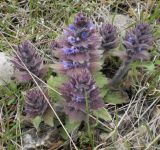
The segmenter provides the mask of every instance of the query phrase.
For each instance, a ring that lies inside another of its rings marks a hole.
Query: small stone
[[[11,79],[11,78],[14,72],[14,69],[12,63],[10,61],[9,55],[8,57],[4,52],[0,52],[0,85],[4,85],[12,80]]]
[[[125,30],[130,24],[132,20],[131,19],[129,16],[120,14],[117,14],[114,19],[114,20],[113,24],[118,27],[121,32],[122,32],[123,35],[125,31]]]
[[[121,33],[123,35],[125,35],[126,28],[128,28],[128,27],[133,21],[128,15],[118,14],[116,16],[115,14],[114,20],[111,19],[113,19],[113,15],[110,15],[106,16],[105,21],[106,22],[112,23],[112,21],[113,21],[113,25],[115,25],[118,29],[120,34]]]

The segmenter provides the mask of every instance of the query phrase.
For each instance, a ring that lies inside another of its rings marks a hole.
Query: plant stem
[[[128,59],[124,61],[117,72],[116,73],[109,84],[109,85],[113,86],[119,83],[126,74],[128,71],[130,67],[130,65],[133,61],[133,59]]]
[[[86,107],[87,121],[86,119],[87,124],[87,128],[90,144],[91,142],[92,150],[94,147],[94,141],[93,141],[90,127],[89,118],[90,114],[89,116],[89,110],[88,99],[87,94],[85,91],[86,103]]]

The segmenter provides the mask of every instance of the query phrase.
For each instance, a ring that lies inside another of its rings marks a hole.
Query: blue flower
[[[68,42],[72,44],[74,44],[76,42],[76,38],[72,36],[69,36],[68,38]]]
[[[140,45],[138,49],[138,51],[143,51],[148,48]]]
[[[72,62],[68,61],[63,61],[63,63],[64,69],[68,69],[72,68],[73,65]]]
[[[73,46],[70,48],[64,48],[63,50],[65,55],[71,55],[80,53],[85,52],[86,52],[86,48],[82,47],[84,46],[79,46],[75,47]]]
[[[78,53],[79,51],[79,49],[75,47],[70,47],[72,48],[68,48],[64,49],[64,51],[65,55],[69,55]]]
[[[81,33],[81,38],[83,39],[87,39],[89,35],[88,32],[84,31]]]
[[[129,36],[128,38],[128,42],[132,43],[130,44],[135,44],[136,43],[136,39],[132,36]]]
[[[63,61],[63,63],[64,69],[68,70],[69,69],[80,67],[82,65],[78,62],[66,61]]]
[[[77,30],[76,29],[74,25],[72,24],[68,26],[69,29],[73,31]]]
[[[85,103],[86,98],[84,96],[80,96],[76,95],[74,99],[76,102],[84,102]]]

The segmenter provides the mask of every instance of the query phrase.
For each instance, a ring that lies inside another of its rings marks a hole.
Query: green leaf
[[[10,99],[7,104],[8,105],[12,105],[16,103],[16,99]]]
[[[80,123],[79,121],[75,121],[67,119],[66,122],[65,127],[69,134],[70,133],[74,131],[79,127]],[[64,139],[68,139],[68,137],[65,131],[63,130],[65,129],[61,129],[60,134],[63,138]]]
[[[160,65],[160,60],[156,60],[155,63],[155,64]]]
[[[17,92],[17,86],[15,82],[10,82],[9,85],[10,90],[14,91],[12,92]]]
[[[126,93],[118,91],[114,91],[108,90],[104,98],[104,101],[108,103],[115,104],[122,104],[128,102],[128,97]]]
[[[32,122],[34,126],[38,131],[39,127],[39,126],[42,120],[43,119],[39,116],[38,116],[34,118],[33,117]]]
[[[101,72],[97,72],[94,76],[97,86],[99,87],[101,92],[101,96],[103,97],[106,95],[107,89],[106,91],[106,86],[108,81],[104,74]]]
[[[67,79],[67,77],[60,75],[62,76],[58,76],[54,77],[52,76],[48,79],[47,84],[55,90],[59,91],[58,90],[58,89],[62,83],[63,84]],[[49,96],[55,101],[53,102],[57,102],[60,98],[60,95],[52,90],[53,89],[49,89],[48,94],[49,92]]]
[[[158,83],[160,80],[160,76],[158,76]]]
[[[142,65],[143,64],[139,61],[134,61],[131,65],[132,70],[135,69],[133,70],[138,69],[136,68]]]
[[[75,129],[79,127],[80,123],[79,121],[67,120],[66,125],[65,123],[65,127],[66,127],[68,132],[70,133]]]
[[[73,13],[69,18],[66,23],[66,27],[67,26],[72,23],[73,23],[75,15],[75,13]]]
[[[48,109],[44,115],[43,114],[43,119],[46,124],[52,127],[54,126],[53,117],[54,119],[54,114],[51,108],[48,108]]]
[[[93,114],[98,118],[102,119],[106,121],[111,121],[112,119],[112,118],[108,111],[106,110],[108,109],[103,108],[99,108],[101,109],[95,110],[94,109]]]
[[[97,72],[95,75],[95,77],[96,83],[99,88],[103,88],[104,86],[105,85],[106,85],[108,81],[104,74],[101,72]]]

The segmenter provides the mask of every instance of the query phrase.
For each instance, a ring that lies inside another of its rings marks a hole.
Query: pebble
[[[4,52],[0,52],[0,85],[5,85],[11,81],[11,78],[14,72],[14,69],[12,63],[10,61],[10,57],[5,54]]]

